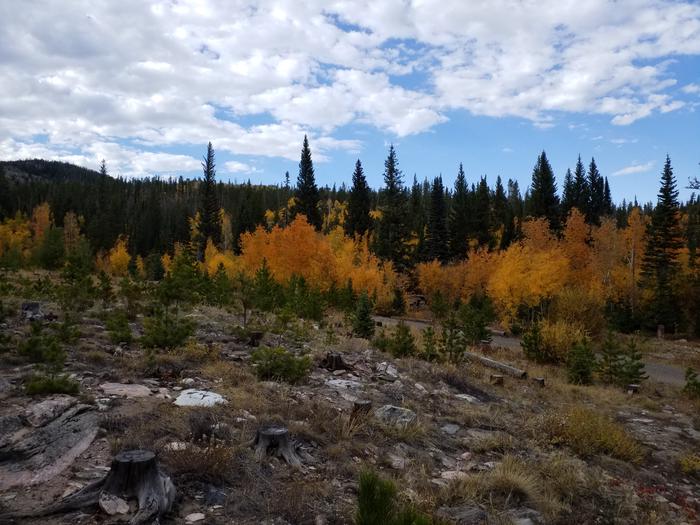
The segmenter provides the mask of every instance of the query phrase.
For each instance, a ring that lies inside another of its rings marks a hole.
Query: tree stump
[[[664,339],[665,333],[665,325],[661,324],[660,323],[657,327],[657,338],[660,339]]]
[[[342,358],[341,354],[334,352],[327,352],[326,356],[321,363],[321,366],[329,371],[346,370],[349,368]]]
[[[372,402],[369,400],[355,400],[350,417],[351,422],[355,422],[364,418],[371,412]]]
[[[638,384],[631,384],[627,385],[627,393],[630,395],[637,394],[639,391],[640,385]]]
[[[262,460],[267,455],[272,455],[284,459],[289,465],[297,467],[301,466],[301,461],[294,450],[289,436],[289,432],[287,428],[282,426],[269,426],[258,429],[253,444],[255,451],[255,455],[258,460]]]
[[[170,478],[159,469],[154,452],[143,450],[132,450],[119,453],[113,459],[110,470],[106,477],[88,485],[79,491],[46,508],[31,512],[0,516],[0,520],[7,518],[41,517],[90,507],[99,506],[104,512],[111,514],[128,512],[127,498],[135,498],[138,502],[138,510],[128,523],[132,525],[150,523],[169,511],[175,499],[176,490]]]
[[[503,375],[495,374],[491,374],[490,377],[490,381],[492,385],[497,385],[502,386],[504,383],[504,379]]]
[[[254,347],[258,347],[264,335],[264,332],[260,331],[251,331],[249,334],[248,341],[248,345]]]
[[[537,377],[533,378],[535,383],[540,387],[542,388],[545,387],[545,378],[543,377]]]

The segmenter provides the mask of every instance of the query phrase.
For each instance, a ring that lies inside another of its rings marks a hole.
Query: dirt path
[[[650,379],[658,382],[680,387],[685,386],[685,371],[682,367],[654,362],[645,362],[645,370]],[[516,337],[509,337],[492,334],[492,341],[493,345],[511,350],[521,350],[520,339]],[[430,325],[430,322],[421,320],[410,319],[404,321],[407,325],[420,330]],[[381,316],[374,316],[375,321],[379,321],[386,326],[392,326],[398,323],[399,319]]]

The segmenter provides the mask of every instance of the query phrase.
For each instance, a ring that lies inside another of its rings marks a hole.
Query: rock
[[[378,374],[383,374],[392,378],[398,378],[398,371],[395,366],[390,363],[386,362],[382,362],[376,365],[376,370]]]
[[[455,470],[445,471],[441,472],[440,477],[446,480],[454,480],[465,479],[469,475],[466,473],[461,471]]]
[[[449,435],[454,435],[460,430],[460,426],[452,423],[449,423],[442,426],[441,429],[443,432]]]
[[[193,385],[195,382],[196,381],[192,378],[183,378],[181,381],[182,384],[187,385]]]
[[[174,403],[178,406],[210,407],[217,404],[226,403],[226,400],[219,394],[210,391],[191,389],[186,389],[179,394]]]
[[[475,397],[468,394],[456,394],[455,397],[459,399],[467,401],[467,402],[475,404],[480,402],[478,398]]]
[[[391,405],[385,405],[375,410],[375,417],[387,425],[398,426],[407,426],[414,422],[417,418],[416,413],[409,409],[404,408]]]
[[[406,457],[396,454],[392,453],[388,453],[388,457],[391,467],[397,470],[404,470],[407,465],[408,461]]]
[[[21,305],[21,309],[22,315],[25,319],[29,321],[38,320],[43,320],[44,315],[41,309],[41,303],[32,301],[30,302],[23,302]]]
[[[107,395],[123,396],[127,398],[134,398],[147,397],[151,395],[151,391],[150,388],[144,385],[134,384],[110,383],[104,383],[100,385],[100,389]]]
[[[123,499],[111,494],[105,493],[100,496],[99,505],[102,510],[108,515],[123,514],[127,514],[129,511],[129,504]]]
[[[58,395],[51,398],[29,406],[24,412],[24,416],[27,422],[35,428],[43,426],[58,417],[69,408],[77,404],[78,400],[72,396],[64,395]]]
[[[453,507],[443,507],[439,508],[436,514],[440,518],[448,521],[457,525],[478,525],[487,523],[487,514],[483,509],[477,506],[467,504]]]
[[[212,485],[208,485],[205,497],[205,504],[209,506],[213,506],[222,505],[226,503],[227,494],[224,489],[219,488]]]
[[[362,387],[362,384],[360,382],[348,379],[331,379],[326,381],[326,385],[334,388],[347,389],[357,389]]]
[[[6,393],[7,392],[11,390],[12,386],[12,384],[6,379],[2,377],[0,377],[0,394]]]
[[[204,513],[191,513],[185,517],[185,522],[189,524],[192,523],[196,523],[205,520],[206,517]]]

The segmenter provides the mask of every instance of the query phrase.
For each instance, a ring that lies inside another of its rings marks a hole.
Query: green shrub
[[[144,318],[143,324],[144,330],[144,334],[141,339],[141,343],[148,348],[174,349],[182,345],[194,332],[195,328],[195,324],[191,321],[180,316],[176,311],[170,312],[168,308],[160,308],[155,311],[153,316]]]
[[[306,280],[302,277],[296,276],[292,276],[287,285],[284,292],[286,306],[292,309],[298,317],[305,319],[321,320],[323,316],[323,302],[321,293],[317,290],[307,284]]]
[[[551,322],[544,320],[532,324],[529,329],[523,336],[522,347],[527,358],[540,363],[567,363],[569,353],[577,343],[585,338],[585,333],[577,326],[564,321]]]
[[[527,359],[539,362],[545,362],[545,356],[543,350],[543,342],[539,323],[535,321],[523,335],[521,345]]]
[[[466,341],[463,333],[460,328],[460,324],[456,315],[453,312],[443,323],[441,337],[441,346],[449,362],[454,363],[459,363],[462,359],[464,353],[466,349]]]
[[[261,266],[256,272],[253,284],[254,304],[257,309],[264,311],[272,311],[278,305],[280,294],[280,287],[274,279],[267,263],[266,259],[263,259]]]
[[[308,356],[296,357],[290,352],[280,347],[273,348],[265,347],[261,347],[253,352],[251,356],[252,363],[256,366],[256,372],[259,379],[266,380],[284,381],[292,384],[297,383],[304,379],[310,370],[311,366],[311,360]]]
[[[374,347],[376,347],[379,351],[384,352],[388,352],[391,345],[391,338],[387,336],[386,331],[382,328],[376,336],[372,339],[372,343]]]
[[[60,268],[63,264],[65,252],[64,247],[63,228],[50,227],[45,233],[42,241],[35,255],[37,264],[46,269],[53,270]]]
[[[601,357],[597,365],[598,372],[601,378],[605,383],[623,386],[630,384],[638,384],[647,378],[644,369],[644,364],[642,360],[642,355],[638,348],[638,343],[633,337],[628,340],[624,349],[621,346],[619,342],[611,332],[609,332],[601,347]]]
[[[438,343],[435,331],[430,325],[422,331],[422,358],[428,361],[437,361],[440,357],[441,352]]]
[[[389,346],[390,353],[395,357],[404,357],[414,355],[416,352],[415,340],[408,325],[407,325],[402,321],[400,321],[395,328],[393,336]]]
[[[51,375],[39,374],[35,374],[26,379],[24,383],[25,391],[29,395],[64,394],[76,394],[79,390],[79,384],[64,374]]]
[[[482,340],[491,341],[491,335],[487,326],[493,319],[493,310],[488,299],[482,300],[476,299],[474,296],[469,303],[462,305],[458,312],[460,327],[466,343],[473,346],[479,344]]]
[[[592,376],[596,364],[595,355],[591,349],[588,341],[584,339],[575,345],[569,353],[567,360],[567,376],[570,383],[584,385],[592,383]]]
[[[375,326],[372,316],[372,306],[368,294],[364,291],[358,299],[353,321],[353,332],[356,336],[367,339],[371,339],[374,334]]]
[[[133,338],[129,323],[128,317],[125,311],[121,310],[116,310],[110,314],[106,321],[106,327],[109,334],[110,340],[113,344],[119,344],[121,343],[130,344]]]
[[[397,490],[393,481],[380,478],[375,472],[368,470],[360,473],[358,496],[358,506],[355,516],[355,525],[429,525],[434,522],[411,506],[402,506],[396,503]]]
[[[698,375],[692,367],[688,367],[685,374],[686,384],[683,390],[683,392],[694,398],[700,398],[700,380],[698,379]]]
[[[393,289],[393,296],[391,304],[391,315],[401,315],[405,314],[406,310],[406,303],[403,291],[398,286]]]

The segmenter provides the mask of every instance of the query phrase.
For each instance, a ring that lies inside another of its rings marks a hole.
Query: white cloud
[[[615,138],[610,140],[611,143],[620,146],[626,144],[633,144],[638,142],[637,138]]]
[[[97,145],[128,143],[132,146],[106,150],[127,173],[178,170],[193,165],[190,157],[163,152],[164,146],[203,145],[209,140],[226,153],[297,159],[302,134],[309,134],[316,161],[325,161],[334,150],[358,152],[363,144],[342,134],[344,124],[366,124],[398,138],[426,131],[447,120],[450,110],[466,110],[476,115],[522,117],[543,128],[554,125],[561,114],[599,114],[608,116],[613,124],[624,125],[660,112],[694,109],[695,105],[673,98],[679,91],[670,64],[676,56],[700,54],[700,5],[693,1],[637,0],[544,1],[536,3],[507,0],[475,2],[336,0],[332,2],[191,0],[146,2],[141,0],[52,2],[30,9],[18,0],[0,1],[0,39],[11,44],[0,48],[0,141],[14,158],[33,150],[93,161]],[[700,92],[698,84],[687,84],[679,89],[688,95]],[[420,89],[410,79],[421,78]]]
[[[224,171],[231,174],[236,173],[253,173],[259,170],[256,168],[248,164],[237,161],[228,161],[224,163]]]
[[[652,170],[654,166],[654,162],[650,161],[642,164],[633,164],[620,169],[612,173],[613,176],[621,176],[642,173],[646,173]]]

